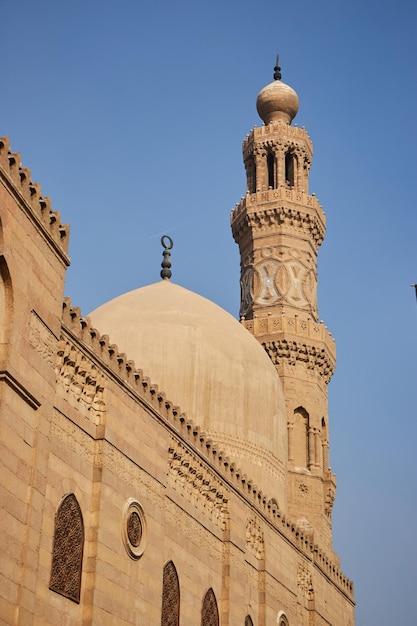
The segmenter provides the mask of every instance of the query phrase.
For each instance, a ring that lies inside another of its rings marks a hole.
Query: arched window
[[[248,614],[245,618],[245,622],[244,626],[253,626],[253,622],[250,616]]]
[[[4,256],[0,255],[0,359],[6,359],[9,347],[9,340],[10,330],[12,322],[13,302],[12,284],[7,264]],[[1,220],[0,222],[0,251],[1,253],[3,239],[2,234]]]
[[[201,619],[201,626],[219,626],[219,616],[216,598],[212,588],[210,588],[206,593],[203,601]]]
[[[285,179],[286,183],[290,186],[294,186],[295,174],[294,169],[295,171],[294,160],[294,156],[291,152],[287,152],[285,156]]]
[[[168,561],[164,567],[163,574],[162,604],[161,619],[161,626],[179,626],[180,604],[180,595],[178,575],[177,574],[176,569],[172,561]]]
[[[280,626],[289,626],[289,622],[285,614],[281,611],[278,616],[277,621],[277,625]]]
[[[326,422],[324,416],[321,421],[321,432],[322,454],[322,467],[324,472],[329,472],[329,456],[328,435]]]
[[[55,516],[55,525],[52,555],[52,562],[50,582],[50,589],[78,603],[80,599],[81,578],[84,538],[84,526],[81,511],[77,500],[74,494],[69,494],[62,499]]]
[[[274,173],[275,167],[275,158],[273,154],[274,153],[268,153],[267,155],[267,159],[268,181],[268,188],[275,188],[275,171]]]
[[[294,423],[293,446],[294,464],[299,467],[308,468],[309,462],[310,462],[308,444],[309,419],[309,415],[303,407],[298,407],[294,412]]]

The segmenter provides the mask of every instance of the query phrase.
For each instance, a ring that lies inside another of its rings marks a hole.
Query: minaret
[[[329,466],[328,413],[328,384],[335,368],[335,342],[322,322],[318,321],[317,298],[317,253],[325,234],[325,215],[316,197],[308,194],[308,181],[313,152],[311,140],[305,129],[290,125],[298,110],[298,97],[294,90],[282,82],[277,58],[273,82],[262,89],[257,100],[257,111],[265,124],[249,133],[243,143],[243,156],[247,178],[247,194],[230,214],[233,237],[239,246],[241,259],[241,298],[240,315],[243,324],[262,344],[276,367],[283,384],[287,408],[288,438],[288,514],[319,543],[331,547],[331,513],[337,484]]]

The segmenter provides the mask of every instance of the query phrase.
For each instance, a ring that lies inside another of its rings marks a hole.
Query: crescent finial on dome
[[[277,54],[276,57],[276,61],[274,69],[274,80],[281,80],[282,77],[281,72],[281,68],[279,65],[279,54]]]
[[[163,235],[161,239],[161,243],[164,249],[163,254],[163,260],[161,264],[162,269],[160,275],[163,280],[168,280],[172,277],[170,255],[171,255],[170,251],[173,246],[173,240],[167,235]]]

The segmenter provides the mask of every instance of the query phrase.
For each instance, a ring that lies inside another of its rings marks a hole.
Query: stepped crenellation
[[[49,198],[42,196],[40,184],[32,181],[30,169],[22,166],[20,153],[11,153],[9,139],[6,137],[0,137],[0,171],[9,179],[12,184],[8,186],[12,193],[20,192],[19,197],[20,203],[24,205],[25,209],[30,211],[31,216],[35,217],[36,221],[42,225],[44,230],[48,234],[48,238],[54,242],[54,246],[59,249],[61,257],[67,266],[69,265],[69,260],[67,256],[69,237],[69,226],[62,224],[59,212],[52,210]]]
[[[135,363],[127,358],[125,354],[119,352],[117,345],[111,343],[108,335],[101,335],[99,331],[92,327],[88,317],[82,317],[80,309],[72,306],[69,298],[65,298],[63,305],[63,332],[69,333],[80,350],[85,350],[90,358],[105,366],[106,374],[122,384],[126,383],[149,408],[154,416],[164,418],[184,440],[181,445],[189,446],[204,457],[217,472],[221,479],[225,480],[252,503],[261,517],[268,523],[272,525],[301,551],[305,557],[318,566],[339,588],[349,598],[353,598],[353,583],[341,572],[328,555],[312,542],[312,537],[282,513],[276,500],[264,494],[222,449],[217,442],[212,439],[191,419],[167,398],[165,393],[145,375],[141,369],[136,369]],[[327,330],[321,322],[315,325],[324,335]]]

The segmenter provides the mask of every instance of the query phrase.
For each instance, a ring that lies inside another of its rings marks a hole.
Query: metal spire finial
[[[281,80],[282,76],[281,73],[281,69],[279,65],[279,56],[277,53],[276,59],[276,63],[274,69],[274,80]]]
[[[163,260],[161,264],[162,268],[160,275],[163,280],[170,280],[172,273],[170,269],[171,267],[170,255],[171,255],[170,251],[173,246],[173,241],[168,235],[163,235],[161,239],[161,243],[164,249],[163,253]]]

